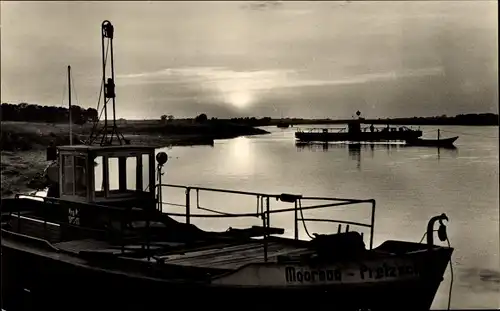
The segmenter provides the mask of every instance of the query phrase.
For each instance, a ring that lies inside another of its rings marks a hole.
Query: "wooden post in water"
[[[437,131],[438,135],[437,133],[438,139],[439,141],[440,139],[440,129],[438,129]]]

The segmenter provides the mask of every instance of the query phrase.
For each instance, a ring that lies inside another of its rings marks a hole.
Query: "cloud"
[[[313,86],[331,86],[340,85],[361,84],[378,81],[385,81],[396,80],[409,77],[434,76],[444,74],[443,67],[433,67],[374,73],[342,77],[331,79],[304,79],[300,77],[300,72],[295,70],[279,69],[248,71],[236,71],[222,67],[185,67],[183,68],[170,68],[157,71],[119,75],[116,77],[123,80],[119,84],[161,84],[182,83],[198,84],[202,87],[217,89],[222,92],[228,92],[237,91],[243,87],[247,90],[264,91],[282,88],[295,88]]]
[[[267,115],[286,103],[289,108],[300,102],[315,102],[316,107],[322,103],[330,105],[330,100],[336,98],[335,102],[341,102],[347,100],[346,87],[350,89],[357,88],[357,94],[364,93],[363,88],[358,87],[365,85],[370,89],[381,89],[380,83],[395,83],[414,84],[405,78],[434,76],[440,78],[444,70],[440,67],[430,67],[408,70],[369,73],[360,75],[338,76],[328,79],[310,79],[306,77],[309,72],[286,69],[276,69],[245,71],[238,71],[223,67],[191,67],[169,68],[155,71],[124,74],[118,76],[117,85],[124,87],[125,97],[129,96],[128,92],[133,92],[137,98],[142,98],[143,102],[153,104],[167,103],[176,113],[182,109],[190,112],[203,111],[201,107],[206,106],[207,112],[214,115],[213,109],[228,116],[230,111],[247,112],[251,109]],[[359,97],[350,99],[355,102],[359,101]],[[196,110],[190,106],[197,104]],[[305,107],[301,105],[302,114]],[[337,87],[334,91],[330,87]]]
[[[280,1],[254,1],[246,3],[242,6],[243,9],[258,10],[265,10],[277,8],[282,6],[284,2]]]

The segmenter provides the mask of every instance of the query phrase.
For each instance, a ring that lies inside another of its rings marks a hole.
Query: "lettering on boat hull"
[[[342,271],[339,269],[324,269],[314,270],[299,268],[298,269],[292,266],[287,266],[285,269],[285,275],[286,283],[300,283],[323,282],[327,282],[342,281]]]
[[[68,207],[68,220],[69,224],[76,225],[80,225],[79,213],[79,209],[77,208]]]
[[[292,286],[296,287],[305,286],[318,286],[348,284],[359,284],[403,281],[415,279],[419,277],[420,273],[415,263],[409,260],[396,260],[384,260],[361,263],[337,264],[313,267],[296,264],[253,264],[243,267],[233,273],[214,279],[212,283],[219,284],[257,286],[281,286],[285,287]]]
[[[287,284],[324,284],[347,283],[354,283],[356,282],[363,283],[380,280],[383,281],[388,281],[418,276],[418,271],[413,264],[396,265],[383,262],[381,265],[375,266],[359,265],[359,268],[349,267],[344,269],[340,268],[312,269],[305,267],[286,266],[284,276],[285,280]]]

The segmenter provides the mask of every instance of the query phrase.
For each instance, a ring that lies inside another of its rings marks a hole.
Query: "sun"
[[[235,91],[237,92],[232,92],[229,94],[227,99],[229,103],[238,108],[243,108],[247,107],[250,103],[252,99],[252,95],[248,92],[240,91]]]

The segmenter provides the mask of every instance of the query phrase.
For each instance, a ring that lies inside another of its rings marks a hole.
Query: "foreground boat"
[[[72,145],[48,149],[47,159],[56,161],[46,170],[50,183],[47,197],[20,194],[13,198],[3,198],[1,216],[2,308],[8,310],[114,310],[131,309],[135,310],[182,309],[199,306],[227,310],[242,305],[249,308],[296,307],[297,303],[346,310],[381,310],[394,309],[429,310],[453,251],[450,246],[439,246],[434,243],[434,224],[440,222],[438,234],[441,241],[446,241],[445,214],[431,218],[427,227],[427,244],[389,240],[374,248],[375,214],[375,200],[346,199],[285,194],[260,193],[188,186],[162,183],[162,169],[169,157],[163,152],[156,154],[154,146],[130,146],[119,133],[114,119],[109,133],[106,119],[102,130],[91,134],[87,145]],[[303,210],[343,207],[347,205],[369,205],[371,209],[370,223],[364,223],[337,219],[305,218]],[[222,212],[199,205],[200,193],[211,193],[239,195],[238,201],[221,198],[215,202],[220,205],[251,200],[256,203],[256,211],[239,214]],[[193,225],[191,219],[232,219],[253,217],[263,225],[239,229],[230,228],[223,232],[205,231]],[[168,213],[164,211],[163,191],[166,187],[185,191],[185,202],[181,205],[182,213]],[[310,236],[306,224],[312,222],[339,223],[337,233]],[[270,226],[274,214],[291,214],[293,238],[280,237],[287,230]],[[114,76],[107,80],[103,69],[104,110],[109,99],[115,105]],[[105,38],[113,38],[113,26],[106,20],[102,25],[103,47]],[[273,200],[288,204],[287,208],[271,208]],[[196,197],[196,209],[213,212],[209,214],[192,214]],[[300,240],[299,223],[310,238]],[[350,230],[350,226],[366,230],[366,234]],[[112,146],[113,136],[120,145]],[[92,145],[101,137],[99,145]]]
[[[343,308],[363,308],[378,309],[397,308],[428,310],[440,283],[453,249],[433,244],[434,222],[447,219],[444,215],[431,219],[427,231],[427,244],[399,241],[386,241],[374,249],[373,244],[375,200],[365,200],[305,197],[301,195],[256,193],[161,184],[144,191],[144,185],[155,183],[154,149],[142,146],[59,146],[59,188],[61,195],[57,198],[25,196],[2,200],[2,259],[3,307],[8,310],[18,309],[19,303],[29,301],[38,307],[58,307],[56,296],[78,292],[80,297],[93,297],[93,301],[80,301],[78,309],[94,308],[95,299],[118,306],[140,306],[143,311],[162,302],[164,295],[183,297],[197,292],[209,295],[218,308],[229,308],[233,304],[224,300],[229,296],[242,298],[265,297],[267,303],[286,305],[290,295],[298,295],[317,304],[330,304],[332,300]],[[192,194],[205,191],[257,197],[257,212],[245,214],[191,214]],[[367,224],[333,219],[306,219],[301,214],[305,210],[357,204],[372,204],[371,222]],[[261,218],[263,226],[244,229],[231,229],[224,232],[204,231],[190,224],[191,218],[233,218],[250,216]],[[110,174],[106,161],[91,169],[97,156],[108,159],[116,155],[120,164],[134,158],[137,164],[134,177],[138,184],[132,189],[124,181],[131,170],[119,164],[118,189],[112,191],[105,177],[103,190],[96,190],[97,181]],[[347,225],[346,232],[315,236],[310,240],[299,240],[299,222],[324,221]],[[162,187],[180,188],[186,190],[185,214],[163,213],[160,204]],[[294,238],[277,237],[286,230],[271,227],[270,217],[278,213],[294,213]],[[349,230],[349,226],[368,227],[370,232],[367,249],[362,234]],[[291,208],[277,210],[270,207],[270,201],[290,202]],[[303,202],[323,200],[325,204],[301,207]],[[184,306],[200,304],[195,299],[183,302]],[[185,223],[174,220],[171,216],[185,216]],[[159,153],[160,167],[164,164],[165,154]],[[250,301],[245,303],[260,305],[260,301]],[[144,172],[150,172],[148,179],[143,179]],[[443,226],[440,235],[446,234]],[[75,163],[75,167],[64,164]]]

